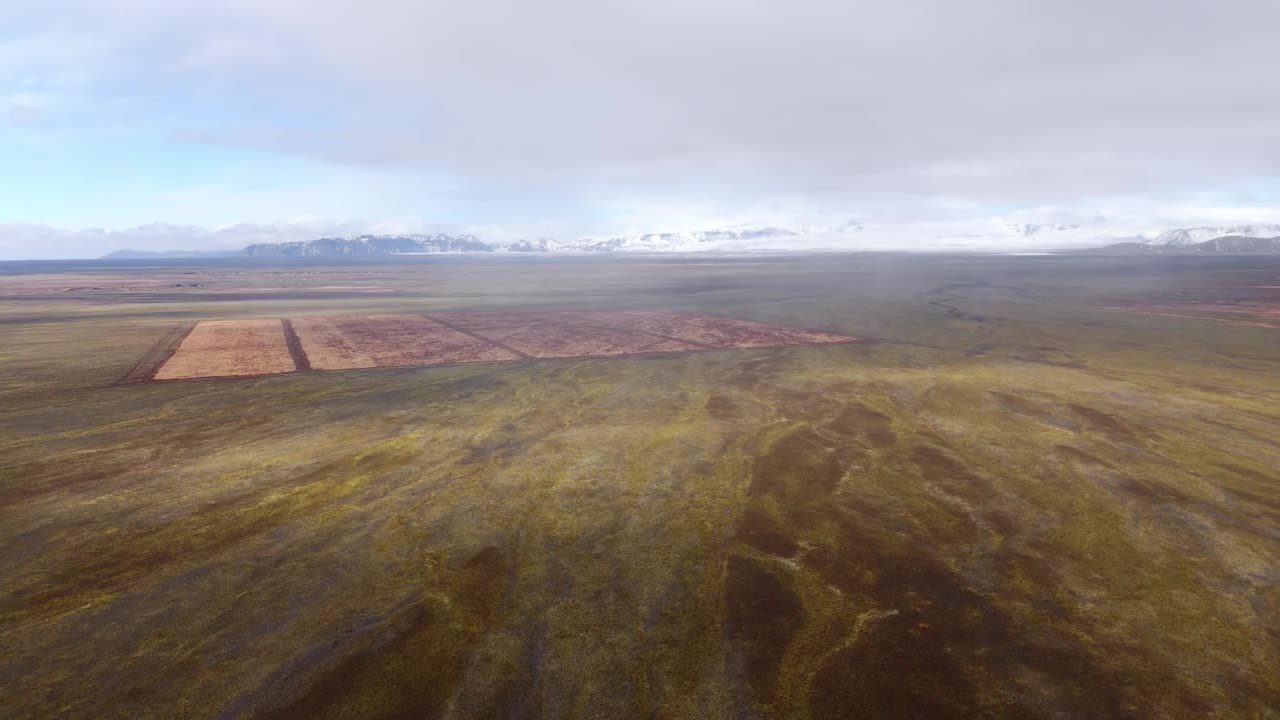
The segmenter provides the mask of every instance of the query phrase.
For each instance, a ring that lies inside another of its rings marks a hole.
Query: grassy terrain
[[[1280,262],[1256,258],[918,257],[868,255],[779,259],[440,259],[340,264],[0,265],[0,710],[5,718],[1031,718],[1280,718],[1280,341],[1274,328],[1104,311],[1103,306],[1178,292],[1280,284]],[[708,312],[867,337],[866,344],[700,352],[680,356],[520,362],[113,385],[175,325],[202,319],[461,310],[652,308]],[[103,286],[104,272],[131,281]]]

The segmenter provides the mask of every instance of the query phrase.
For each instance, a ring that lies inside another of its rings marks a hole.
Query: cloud
[[[175,152],[274,158],[377,175],[408,185],[427,177],[422,195],[434,207],[472,210],[522,198],[548,199],[527,224],[620,230],[759,216],[867,214],[908,221],[1051,207],[1067,215],[1089,215],[1106,206],[1149,206],[1163,214],[1190,194],[1250,183],[1261,184],[1262,206],[1273,198],[1280,173],[1280,75],[1271,70],[1280,4],[1269,0],[1150,0],[1061,2],[906,0],[899,2],[667,0],[424,3],[407,0],[319,3],[308,0],[57,0],[52,11],[33,3],[23,16],[28,38],[0,44],[0,58],[25,60],[7,82],[37,95],[57,78],[78,77],[93,92],[119,88],[105,114],[166,124],[153,141]],[[335,199],[336,214],[367,216],[370,200],[355,187],[349,200]],[[58,40],[73,50],[60,65]]]
[[[294,47],[299,57],[320,58],[306,72],[359,105],[329,108],[327,127],[293,134],[220,129],[224,140],[339,163],[404,166],[450,172],[475,182],[652,184],[698,180],[756,196],[785,191],[838,194],[882,190],[931,194],[956,191],[993,201],[1063,200],[1087,193],[1180,187],[1191,180],[1280,171],[1280,81],[1270,71],[1269,29],[1280,25],[1280,4],[1234,0],[1219,3],[1134,1],[1029,4],[1004,0],[875,4],[828,2],[633,2],[604,6],[584,0],[434,4],[381,0],[356,5],[286,1],[223,5],[230,16]]]
[[[375,223],[347,222],[324,220],[301,220],[268,224],[241,223],[211,230],[197,226],[154,223],[135,227],[111,230],[97,228],[72,230],[36,223],[0,223],[0,259],[71,259],[99,257],[114,250],[127,249],[151,251],[190,250],[234,251],[256,243],[274,243],[316,239],[321,237],[352,236],[366,233],[389,234],[440,232],[460,233],[461,229],[454,225],[425,222],[417,218],[409,217]]]
[[[30,93],[14,93],[3,99],[4,114],[10,123],[17,125],[35,125],[40,123],[48,112],[50,103],[45,97]]]

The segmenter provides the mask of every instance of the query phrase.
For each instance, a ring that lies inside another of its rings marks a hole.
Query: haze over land
[[[490,243],[711,230],[752,224],[798,229],[859,221],[876,249],[1030,248],[1044,243],[999,231],[1006,225],[1078,225],[1089,230],[1060,244],[1078,247],[1179,228],[1280,223],[1280,76],[1270,70],[1280,5],[1262,0],[1172,4],[1140,0],[1118,7],[1098,0],[1033,7],[1001,0],[957,4],[925,1],[866,7],[839,3],[629,3],[604,9],[583,0],[433,4],[380,0],[352,5],[301,2],[17,1],[0,9],[0,186],[0,258],[97,257],[114,250],[238,250],[246,245],[366,234],[471,233]]]

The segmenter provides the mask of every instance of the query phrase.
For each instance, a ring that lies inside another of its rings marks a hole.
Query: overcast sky
[[[1190,224],[1280,221],[1280,1],[1266,0],[898,0],[892,2],[705,0],[475,0],[444,2],[416,0],[8,0],[0,3],[0,257],[93,256],[122,245],[180,248],[337,232],[467,229],[492,238],[692,229],[739,223],[929,222],[1002,219],[1106,221],[1151,229]]]

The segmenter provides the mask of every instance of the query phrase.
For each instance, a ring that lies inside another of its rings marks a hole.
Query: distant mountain
[[[232,257],[242,254],[236,251],[175,250],[153,251],[126,249],[120,249],[104,255],[101,259],[155,259],[178,258],[209,258]]]
[[[556,251],[562,249],[562,245],[557,241],[553,239],[544,238],[535,241],[531,241],[523,239],[509,244],[504,247],[496,248],[509,252],[520,252],[524,253],[535,252],[547,252]]]
[[[1179,236],[1163,243],[1153,242],[1125,242],[1113,244],[1092,250],[1078,252],[1126,255],[1233,255],[1280,254],[1280,236],[1264,238],[1235,235],[1230,235],[1192,243],[1182,243]]]
[[[1280,225],[1241,225],[1237,226],[1213,227],[1198,227],[1169,230],[1158,235],[1152,242],[1157,245],[1188,246],[1219,238],[1231,236],[1254,238],[1268,238],[1280,236]]]
[[[255,244],[247,246],[241,254],[253,257],[340,257],[451,253],[460,252],[492,252],[495,247],[478,240],[474,235],[462,235],[457,237],[441,234],[429,235],[383,236],[364,235],[353,238],[323,238],[314,240],[271,244]]]
[[[469,234],[361,235],[353,237],[325,237],[314,240],[250,244],[238,253],[214,251],[183,251],[161,252],[119,250],[104,257],[111,258],[298,257],[371,257],[451,253],[557,253],[832,252],[904,250],[975,252],[1046,251],[1120,254],[1273,254],[1274,238],[1280,236],[1280,225],[1257,225],[1220,228],[1185,228],[1164,232],[1153,240],[1141,235],[1126,235],[1107,228],[1069,224],[1027,224],[999,222],[952,226],[943,224],[891,225],[866,228],[852,221],[836,226],[809,226],[796,230],[774,226],[735,227],[697,231],[652,233],[580,238],[564,241],[548,238],[487,243]]]
[[[1056,232],[1064,232],[1076,230],[1081,227],[1077,224],[1018,224],[1008,223],[1005,227],[1007,233],[1017,236],[1029,237],[1038,234],[1046,234]]]
[[[1280,236],[1267,238],[1248,236],[1231,235],[1184,246],[1180,249],[1190,254],[1280,254]]]
[[[765,226],[719,230],[626,235],[603,238],[584,237],[564,244],[561,249],[580,251],[627,251],[678,252],[703,249],[710,244],[720,242],[790,236],[801,234],[789,229]],[[821,228],[822,232],[832,232],[826,228]]]

